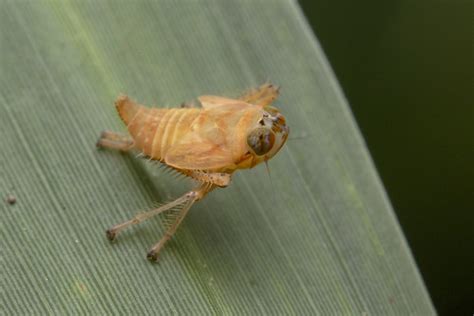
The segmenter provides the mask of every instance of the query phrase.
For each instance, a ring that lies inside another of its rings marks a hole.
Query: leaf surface
[[[16,204],[0,203],[2,251],[2,314],[254,314],[430,315],[435,313],[389,202],[346,101],[324,55],[295,1],[5,1],[0,3],[0,90],[0,194],[16,196]],[[147,250],[163,233],[162,219],[151,220],[122,234],[113,245],[105,239],[105,229],[151,207],[155,201],[169,201],[190,187],[189,180],[175,180],[155,166],[131,155],[96,150],[94,144],[102,129],[125,131],[112,102],[122,92],[145,105],[174,106],[204,94],[236,97],[244,90],[256,86],[269,79],[283,88],[277,103],[292,130],[284,149],[270,162],[271,182],[263,166],[239,173],[228,188],[217,190],[193,208],[171,243],[166,248],[158,265],[151,264],[144,258]]]

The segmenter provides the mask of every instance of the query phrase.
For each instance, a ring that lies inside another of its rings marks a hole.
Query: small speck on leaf
[[[5,200],[8,204],[12,205],[16,203],[17,200],[16,197],[10,194],[8,195],[7,196]]]

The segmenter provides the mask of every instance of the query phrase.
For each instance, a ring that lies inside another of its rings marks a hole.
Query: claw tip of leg
[[[152,262],[158,262],[158,253],[157,253],[153,251],[149,251],[147,254],[147,259],[151,261]]]
[[[110,229],[109,228],[106,232],[107,239],[110,241],[112,241],[116,238],[116,234],[115,230]]]

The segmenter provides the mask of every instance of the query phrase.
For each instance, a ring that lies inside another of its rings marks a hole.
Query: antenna
[[[264,160],[268,176],[271,184],[272,196],[273,203],[274,205],[277,201],[276,200],[276,196],[274,188],[274,186],[271,175],[269,167],[268,160]]]

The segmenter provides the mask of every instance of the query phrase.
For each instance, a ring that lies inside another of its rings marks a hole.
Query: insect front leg
[[[127,151],[133,148],[134,143],[133,139],[126,135],[106,130],[102,132],[96,144],[97,147],[114,149],[122,151]]]
[[[269,83],[265,83],[259,87],[251,90],[246,93],[239,98],[241,100],[248,103],[258,105],[265,107],[269,105],[278,97],[279,93],[279,87],[276,86]]]

